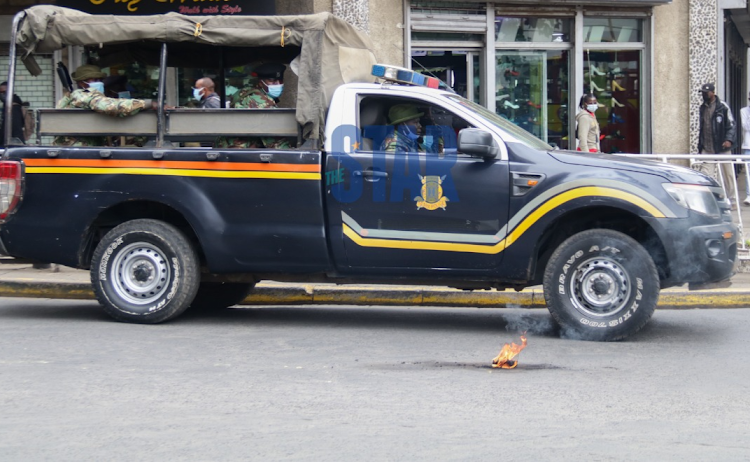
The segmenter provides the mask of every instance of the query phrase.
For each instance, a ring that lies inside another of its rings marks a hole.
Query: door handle
[[[367,181],[374,182],[379,181],[380,178],[387,178],[389,173],[369,168],[363,171],[353,171],[354,176],[361,176]]]

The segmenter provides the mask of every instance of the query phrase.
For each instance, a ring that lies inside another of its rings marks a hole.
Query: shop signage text
[[[144,15],[159,14],[174,12],[190,15],[271,15],[275,14],[275,3],[261,0],[64,0],[57,5],[76,9],[93,14],[123,14]]]

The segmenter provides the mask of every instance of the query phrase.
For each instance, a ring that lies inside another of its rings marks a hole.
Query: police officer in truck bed
[[[98,66],[87,64],[78,67],[71,77],[78,84],[78,89],[63,97],[57,104],[57,109],[68,108],[85,108],[104,114],[117,117],[124,117],[134,115],[146,108],[146,101],[138,99],[131,99],[109,98],[104,95],[104,85],[103,80],[106,76]],[[54,145],[71,146],[106,146],[106,139],[102,137],[79,137],[59,136],[54,139]]]
[[[233,108],[276,108],[278,99],[283,91],[283,76],[286,66],[278,63],[266,63],[256,68],[253,73],[258,79],[256,84],[240,91],[233,96]],[[217,139],[215,146],[219,148],[258,148],[281,149],[291,149],[289,138],[277,137],[240,137],[222,138]]]

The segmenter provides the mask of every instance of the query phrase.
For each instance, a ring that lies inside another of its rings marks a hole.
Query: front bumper
[[[686,226],[675,226],[674,220],[669,220],[673,222],[663,228],[666,235],[662,240],[665,246],[669,263],[669,275],[662,284],[665,287],[689,283],[694,287],[728,280],[735,272],[738,264],[737,247],[739,232],[737,226],[732,223],[723,222],[719,224]],[[691,220],[679,220],[683,225],[687,225]]]

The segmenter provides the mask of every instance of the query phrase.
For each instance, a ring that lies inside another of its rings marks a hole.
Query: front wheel
[[[612,341],[624,339],[641,329],[651,318],[657,305],[660,286],[657,269],[650,256],[638,242],[623,233],[605,229],[594,229],[575,234],[562,243],[555,251],[548,262],[544,276],[544,294],[550,313],[568,334],[586,340]]]
[[[110,316],[120,321],[140,323],[159,323],[176,317],[189,306],[196,294],[200,280],[200,268],[198,258],[192,245],[182,232],[173,226],[162,221],[147,219],[127,221],[108,232],[97,246],[92,259],[91,278],[96,297]]]

